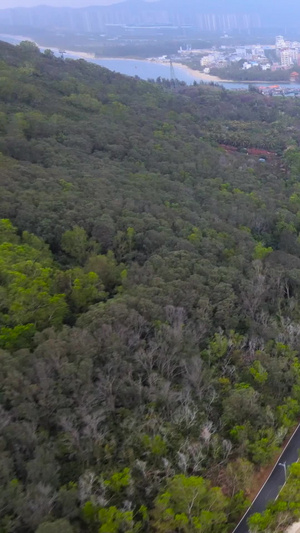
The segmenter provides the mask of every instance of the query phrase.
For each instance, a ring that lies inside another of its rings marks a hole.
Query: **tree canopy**
[[[170,91],[167,83],[148,83],[122,76],[81,60],[62,60],[26,44],[15,47],[0,42],[0,298],[0,531],[4,533],[101,532],[173,531],[229,532],[245,509],[255,476],[261,467],[270,464],[300,414],[299,318],[300,314],[300,100],[291,98],[270,98],[251,92],[235,93],[209,86],[178,87]],[[265,153],[264,165],[258,160]]]

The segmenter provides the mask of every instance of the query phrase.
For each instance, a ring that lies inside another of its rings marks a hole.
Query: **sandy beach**
[[[231,82],[234,80],[228,80],[219,78],[219,77],[204,73],[193,69],[187,66],[180,63],[173,63],[174,67],[175,68],[179,68],[184,70],[189,74],[200,80],[207,82],[213,82],[217,83],[222,82]]]
[[[178,68],[185,71],[187,73],[200,81],[211,82],[219,83],[222,82],[233,82],[233,80],[228,80],[219,78],[219,77],[208,74],[195,70],[191,68],[186,65],[176,62],[172,62],[175,69]],[[155,60],[151,59],[152,60],[145,60],[154,63],[165,65],[169,65],[168,61]]]
[[[175,62],[173,65],[175,69],[178,68],[185,71],[190,75],[195,78],[206,82],[229,82],[233,80],[223,80],[216,76],[214,76],[192,69],[189,67],[180,63]],[[94,59],[103,60],[107,60],[130,61],[136,61],[153,63],[169,67],[169,62],[151,59],[142,59],[134,57],[129,58],[115,57],[103,57],[95,56]],[[74,53],[76,52],[71,52]]]
[[[164,61],[157,59],[144,59],[133,57],[128,58],[118,57],[97,56],[93,53],[84,52],[72,50],[65,50],[65,54],[75,56],[75,59],[78,58],[89,60],[100,60],[133,61],[154,63],[166,66],[169,66],[169,61]],[[173,64],[174,68],[184,71],[196,80],[208,83],[210,82],[217,83],[243,83],[247,84],[256,83],[268,83],[261,81],[256,81],[240,82],[232,80],[223,79],[219,77],[204,73],[193,69],[181,63],[175,62]],[[49,49],[55,53],[59,53],[59,47],[51,47],[38,43],[31,38],[26,36],[5,34],[5,36],[14,39],[33,42],[41,49]],[[176,69],[174,74],[176,75]]]
[[[84,52],[74,51],[65,50],[66,55],[67,54],[74,55],[83,59],[96,59],[95,54],[88,53]],[[59,49],[55,48],[50,48],[52,51],[59,52]],[[39,44],[38,46],[40,46]]]
[[[142,59],[134,57],[129,58],[117,57],[99,57],[94,54],[85,52],[70,50],[65,50],[65,53],[71,55],[84,59],[108,60],[131,61],[137,61],[155,63],[167,66],[170,64],[164,61],[148,59]],[[229,82],[233,80],[222,80],[221,78],[200,72],[180,63],[173,63],[174,67],[183,70],[190,75],[196,79],[200,81],[209,82]],[[55,47],[49,47],[33,40],[32,38],[20,35],[10,35],[6,34],[6,36],[13,39],[17,39],[21,41],[26,41],[34,42],[39,48],[48,49],[54,52],[59,53],[59,48]]]

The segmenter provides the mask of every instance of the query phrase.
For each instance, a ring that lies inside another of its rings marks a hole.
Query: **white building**
[[[276,48],[282,49],[280,48],[285,48],[286,45],[284,37],[280,35],[276,37]]]
[[[289,50],[287,49],[282,51],[281,51],[280,55],[281,65],[282,66],[287,68],[291,66],[292,64],[291,56]]]
[[[263,47],[259,46],[255,46],[257,47],[252,48],[252,55],[255,56],[259,56],[263,57],[265,54],[264,55],[264,51]]]
[[[245,62],[244,61],[242,69],[245,70],[247,70],[251,68],[252,67],[251,63]]]
[[[212,59],[211,55],[208,55],[201,58],[200,63],[202,67],[205,67],[212,64]]]
[[[291,66],[296,63],[297,63],[298,59],[298,50],[289,48],[282,50],[280,54],[281,64],[283,67],[287,68]]]
[[[205,67],[213,64],[224,58],[223,57],[222,54],[218,53],[212,53],[214,54],[210,54],[203,57],[200,62],[201,64],[201,66]]]

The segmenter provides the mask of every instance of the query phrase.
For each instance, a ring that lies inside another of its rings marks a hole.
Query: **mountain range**
[[[273,28],[296,27],[297,18],[300,14],[300,5],[295,3],[294,0],[288,0],[284,3],[274,6],[274,1],[267,0],[263,3],[257,0],[242,3],[238,0],[229,0],[225,2],[218,0],[201,0],[203,1],[188,0],[184,3],[179,0],[160,0],[156,2],[146,2],[142,0],[130,0],[108,6],[94,6],[83,8],[76,8],[40,6],[31,8],[13,8],[0,10],[0,29],[21,28],[28,27],[55,30],[82,32],[92,32],[103,31],[107,25],[167,25],[190,26],[206,31],[228,31],[238,29],[243,30],[258,28]]]

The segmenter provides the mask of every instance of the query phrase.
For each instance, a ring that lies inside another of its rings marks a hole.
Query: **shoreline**
[[[86,59],[99,60],[99,61],[103,60],[108,61],[108,60],[125,61],[135,61],[159,64],[168,67],[169,65],[168,63],[160,60],[144,59],[133,57],[128,58],[118,57],[99,57],[94,54],[90,53],[71,50],[65,50],[65,53],[69,55],[73,55],[80,58]],[[221,78],[200,72],[192,69],[186,65],[177,62],[172,64],[175,66],[173,67],[181,69],[191,76],[200,81],[208,82],[211,81],[217,83],[226,82],[230,82],[234,83],[234,80],[222,80]],[[59,53],[60,48],[56,47],[49,47],[41,44],[35,41],[32,38],[21,35],[1,34],[4,36],[22,41],[29,41],[36,44],[40,49],[48,49],[54,52]]]
[[[196,70],[182,63],[174,62],[172,66],[185,72],[196,80],[206,83],[210,83],[209,82],[218,84],[227,83],[235,83],[247,85],[258,84],[269,86],[268,85],[280,84],[289,85],[289,81],[252,80],[251,81],[222,79],[222,78]],[[91,53],[71,50],[65,50],[65,53],[76,58],[97,61],[105,60],[106,61],[112,60],[119,61],[133,61],[153,63],[168,67],[170,63],[157,59],[145,59],[134,57],[100,57],[95,55],[95,53]],[[22,41],[29,41],[36,44],[41,49],[48,49],[59,54],[59,48],[46,46],[36,42],[32,38],[21,35],[1,34],[4,36]]]
[[[3,34],[0,35],[0,41],[1,39],[1,35],[9,38],[18,40],[23,41],[29,41],[33,43],[40,49],[46,50],[47,49],[57,53],[59,53],[60,48],[43,45],[37,42],[33,39],[32,38],[21,35]],[[66,55],[67,54],[74,55],[84,59],[96,59],[95,54],[90,53],[86,52],[76,51],[65,50]]]
[[[227,80],[219,78],[219,77],[203,73],[199,71],[192,69],[186,65],[180,63],[174,62],[173,64],[174,68],[178,68],[184,71],[196,79],[199,79],[199,81],[220,83],[224,82],[229,83],[237,83],[233,80]],[[108,60],[129,61],[133,61],[146,62],[152,64],[156,64],[164,66],[169,68],[169,63],[164,61],[157,60],[151,59],[144,59],[133,57],[129,58],[115,57],[96,57],[95,55],[94,59],[99,60]]]
[[[269,85],[280,84],[284,84],[289,85],[291,81],[281,80],[274,81],[266,80],[233,80],[220,78],[220,77],[204,73],[191,68],[186,65],[177,62],[173,62],[173,67],[184,71],[194,78],[204,82],[224,83],[245,84],[243,85],[256,84]],[[93,59],[101,61],[102,60],[109,61],[107,60],[126,61],[134,61],[152,63],[169,67],[169,62],[152,59],[143,59],[135,57],[126,58],[120,57],[99,57],[95,56]],[[70,52],[68,53],[76,54],[76,52]]]
[[[173,63],[173,64],[175,68],[179,68],[185,70],[189,75],[193,76],[197,79],[207,82],[222,83],[222,82],[229,83],[235,83],[234,80],[221,79],[220,77],[204,73],[197,70],[195,70],[188,66],[180,63],[175,62],[177,63]]]
[[[284,80],[278,80],[274,81],[266,80],[235,80],[225,79],[193,69],[186,65],[176,62],[172,64],[176,67],[184,70],[191,75],[206,82],[223,83],[236,83],[243,84],[247,85],[252,84],[272,85],[277,84],[290,84],[290,81]],[[150,61],[160,64],[167,64],[162,61],[156,60],[158,61]]]

